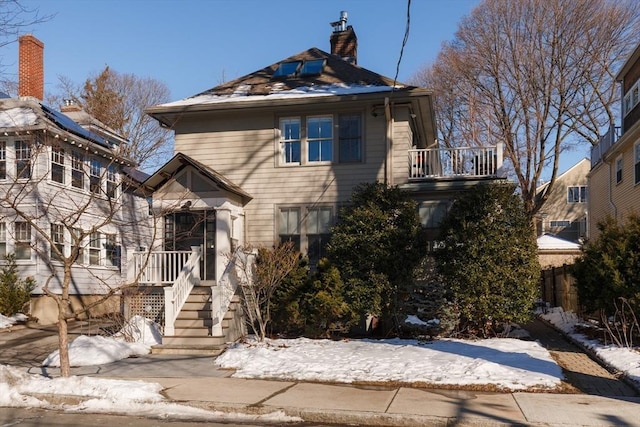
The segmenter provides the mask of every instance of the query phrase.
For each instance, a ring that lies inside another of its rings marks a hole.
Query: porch
[[[238,286],[249,286],[252,255],[237,250],[229,259],[218,281],[205,281],[201,279],[201,260],[203,252],[201,246],[193,246],[190,251],[170,251],[134,252],[128,263],[128,281],[137,284],[137,292],[126,298],[126,312],[127,316],[140,315],[152,319],[162,326],[163,336],[162,346],[154,346],[152,353],[212,354],[224,347],[225,344],[236,340],[245,334],[242,311],[239,298],[236,294]]]
[[[504,177],[503,162],[503,143],[494,146],[482,147],[461,147],[414,149],[408,150],[409,174],[409,181],[414,182],[440,179],[445,178],[456,178],[461,179],[490,177]]]

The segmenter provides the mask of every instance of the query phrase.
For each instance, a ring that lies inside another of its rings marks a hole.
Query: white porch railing
[[[255,257],[254,253],[247,253],[241,250],[236,250],[227,265],[218,284],[212,287],[212,336],[218,336],[223,335],[222,322],[238,286],[250,285],[252,278],[252,270]]]
[[[501,143],[491,147],[464,147],[448,148],[414,149],[408,151],[409,163],[409,179],[413,181],[446,177],[482,177],[501,176],[503,163],[503,147]]]
[[[128,277],[130,281],[136,281],[140,285],[169,285],[174,283],[191,255],[193,251],[156,251],[152,252],[134,252],[131,259],[128,264]]]
[[[172,286],[164,286],[165,304],[165,320],[164,335],[170,336],[175,334],[174,324],[176,319],[189,295],[194,286],[198,284],[200,280],[200,269],[201,247],[194,245],[190,256],[182,268],[178,276]]]

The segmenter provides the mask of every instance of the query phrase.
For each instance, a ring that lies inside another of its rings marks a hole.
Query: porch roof
[[[173,177],[186,166],[191,166],[204,176],[214,182],[218,187],[241,197],[244,204],[248,203],[253,197],[223,175],[216,171],[190,157],[182,153],[178,152],[166,163],[148,178],[144,181],[143,185],[151,191],[159,188],[170,179]]]

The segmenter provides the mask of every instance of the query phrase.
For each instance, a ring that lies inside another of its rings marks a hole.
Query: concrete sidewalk
[[[163,393],[169,401],[206,409],[238,413],[263,414],[281,411],[287,415],[299,417],[309,423],[349,425],[422,426],[485,426],[508,425],[557,426],[604,426],[615,425],[640,426],[640,397],[618,394],[620,387],[606,388],[612,395],[598,395],[578,392],[589,387],[579,387],[574,394],[544,393],[500,393],[404,387],[366,386],[287,381],[238,379],[231,377],[233,371],[216,368],[214,356],[197,356],[147,355],[142,357],[126,359],[106,365],[72,368],[72,375],[85,375],[160,383],[164,389]],[[0,363],[23,367],[27,372],[54,377],[59,375],[58,368],[41,368],[42,355],[57,344],[53,329],[37,328],[0,333]],[[593,362],[595,366],[586,365],[585,380],[601,381],[598,363]],[[566,366],[567,371],[577,371],[572,366]],[[74,329],[74,333],[81,333],[79,327]],[[17,360],[12,358],[18,354],[22,357]]]

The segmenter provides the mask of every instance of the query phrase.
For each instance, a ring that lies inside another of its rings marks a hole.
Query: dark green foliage
[[[275,291],[271,301],[272,308],[271,309],[272,315],[271,332],[279,335],[288,336],[297,336],[303,333],[305,327],[306,317],[301,306],[308,283],[309,277],[308,258],[300,256],[297,266],[285,278],[280,285]]]
[[[498,184],[486,184],[464,193],[454,202],[448,215],[441,225],[439,239],[443,246],[435,252],[437,269],[453,293],[454,299],[461,316],[461,328],[473,333],[480,333],[486,336],[495,334],[499,329],[509,323],[526,321],[531,317],[533,304],[536,297],[540,274],[534,231],[523,206],[521,198],[513,193],[513,186]]]
[[[414,287],[403,307],[404,311],[408,314],[415,315],[428,325],[416,325],[404,322],[402,331],[413,337],[421,335],[436,336],[452,336],[458,328],[459,314],[453,300],[453,294],[436,271],[434,257],[426,256],[415,271]]]
[[[609,217],[597,225],[600,232],[598,239],[588,242],[581,247],[582,253],[573,266],[573,274],[577,282],[579,301],[590,314],[601,310],[608,316],[616,313],[616,306],[621,298],[625,299],[631,309],[636,313],[640,313],[640,216],[636,214],[631,214],[623,225],[616,222],[613,218]]]
[[[0,314],[7,316],[11,316],[17,313],[22,313],[30,299],[30,295],[37,284],[32,276],[21,280],[18,276],[17,267],[14,254],[8,254],[5,259],[5,263],[0,269]]]
[[[344,298],[344,284],[341,278],[338,269],[331,264],[328,259],[324,258],[319,261],[316,271],[309,281],[309,290],[304,302],[308,318],[306,331],[304,335],[330,337],[333,332],[347,332],[356,318]]]
[[[414,269],[426,254],[426,241],[422,236],[422,231],[415,202],[408,198],[407,194],[396,187],[389,187],[380,183],[362,184],[356,188],[352,195],[350,204],[341,210],[338,223],[332,228],[332,235],[328,247],[328,253],[331,261],[338,269],[346,285],[345,298],[352,310],[360,316],[369,314],[380,315],[387,329],[401,321],[399,310],[400,302],[406,299],[411,287]]]

